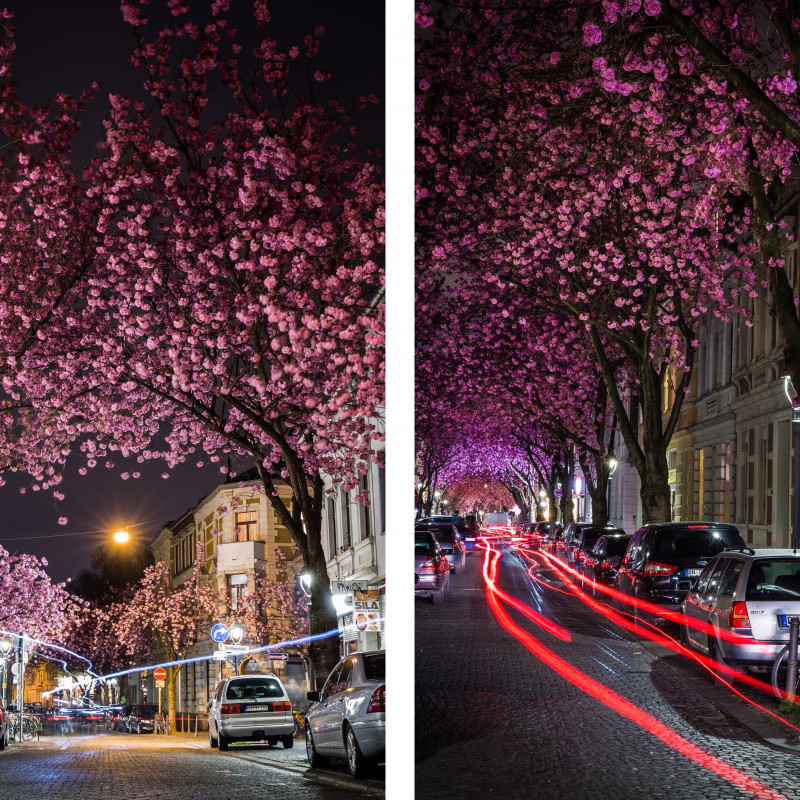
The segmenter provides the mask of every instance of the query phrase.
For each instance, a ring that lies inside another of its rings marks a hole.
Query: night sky
[[[170,471],[170,479],[160,477],[167,467],[159,462],[141,464],[115,456],[111,471],[99,466],[80,477],[81,455],[70,457],[60,489],[67,497],[57,502],[50,492],[31,492],[29,476],[5,475],[8,484],[0,489],[0,544],[13,553],[25,552],[49,559],[48,571],[55,580],[66,580],[88,565],[90,554],[120,525],[128,526],[132,534],[150,541],[168,520],[176,519],[224,479],[217,463],[197,470],[196,459]],[[75,164],[82,166],[91,159],[106,109],[107,90],[113,89],[130,96],[139,96],[141,79],[128,60],[132,41],[116,0],[19,0],[4,3],[0,5],[13,11],[17,47],[12,68],[22,99],[29,103],[46,103],[58,90],[78,94],[96,79],[101,87],[90,108],[75,149]],[[360,94],[375,94],[384,100],[384,12],[381,0],[275,0],[271,3],[272,25],[270,32],[282,46],[303,45],[302,38],[320,24],[326,28],[314,67],[332,72],[328,93],[350,107]],[[362,132],[357,141],[366,148],[383,150],[383,102],[354,118]],[[229,18],[244,32],[251,3],[234,0]],[[150,19],[165,18],[166,0],[151,0]],[[189,3],[203,21],[211,0]],[[141,471],[140,479],[123,480],[120,475],[124,472]],[[67,516],[68,524],[60,527],[58,517]]]

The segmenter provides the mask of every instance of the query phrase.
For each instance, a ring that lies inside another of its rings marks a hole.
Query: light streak
[[[240,659],[252,654],[319,640],[340,634],[338,628],[318,634],[257,647],[235,654]],[[210,660],[214,658],[212,654],[192,658],[182,659],[135,667],[129,669],[111,673],[101,676],[101,680],[107,680],[136,672],[149,671],[159,667],[168,667]]]
[[[615,692],[582,672],[555,654],[529,633],[515,624],[502,606],[494,587],[499,553],[493,549],[487,551],[484,559],[483,572],[487,602],[502,628],[511,634],[544,663],[587,694],[629,720],[694,762],[731,783],[747,791],[760,800],[776,800],[784,797],[726,763],[707,753],[681,736],[664,723]]]

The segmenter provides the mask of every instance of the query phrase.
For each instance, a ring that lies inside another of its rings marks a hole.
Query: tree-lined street
[[[613,703],[606,704],[586,694],[586,682],[569,678],[547,665],[500,625],[486,598],[482,574],[483,552],[470,553],[466,573],[451,576],[451,596],[439,607],[422,598],[416,600],[416,796],[419,800],[520,795],[542,798],[651,797],[687,798],[800,797],[796,784],[798,753],[773,750],[742,725],[752,725],[752,711],[729,690],[714,687],[706,672],[662,646],[647,642],[611,623],[564,592],[565,584],[546,568],[528,576],[522,559],[505,549],[498,572],[498,588],[568,630],[571,641],[558,640],[503,602],[512,622],[578,671],[619,694],[705,754],[709,765],[714,758],[768,788],[773,794],[750,793],[656,738],[647,728],[623,717]],[[774,709],[778,704],[764,694],[752,693],[760,703]]]

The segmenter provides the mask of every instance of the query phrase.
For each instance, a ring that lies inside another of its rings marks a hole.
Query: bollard
[[[790,632],[787,663],[787,681],[786,690],[789,702],[794,702],[797,685],[797,678],[798,660],[797,656],[798,644],[798,633],[800,629],[800,618],[796,617],[789,618]]]
[[[198,724],[199,718],[197,715],[195,718],[195,727],[194,736],[197,737],[198,735]]]

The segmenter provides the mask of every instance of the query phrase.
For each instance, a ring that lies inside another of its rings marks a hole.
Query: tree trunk
[[[167,669],[167,714],[170,733],[177,733],[176,706],[175,687],[178,674],[181,668],[180,666],[169,666]]]

